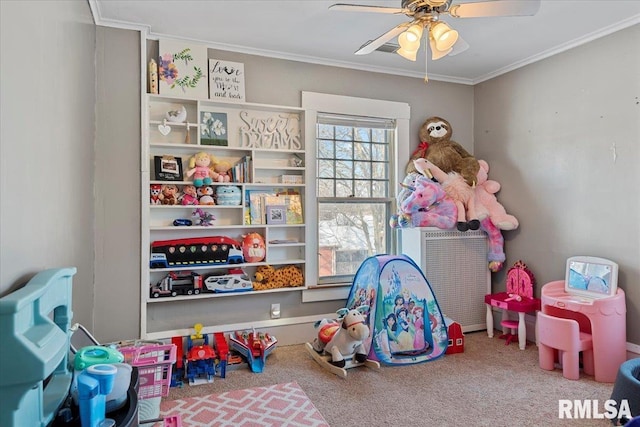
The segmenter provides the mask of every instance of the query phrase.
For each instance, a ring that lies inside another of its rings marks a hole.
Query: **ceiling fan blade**
[[[361,55],[368,54],[372,52],[384,44],[388,41],[397,36],[410,26],[414,22],[406,22],[400,24],[377,38],[373,40],[368,41],[358,49],[355,53],[357,55]]]
[[[461,37],[458,37],[458,38],[455,44],[453,45],[452,50],[448,55],[449,56],[454,56],[461,53],[465,51],[470,47],[468,43]]]
[[[371,6],[350,4],[337,3],[328,7],[332,10],[343,11],[368,12],[390,14],[402,14],[411,13],[411,11],[407,9],[386,7],[382,6]]]
[[[540,0],[492,0],[494,1],[479,2],[458,4],[451,6],[448,12],[451,16],[458,18],[493,17],[496,16],[528,16],[535,15],[538,11],[540,7]]]

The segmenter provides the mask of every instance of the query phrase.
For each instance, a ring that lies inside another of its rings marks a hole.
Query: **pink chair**
[[[540,369],[554,370],[555,356],[555,351],[558,350],[558,359],[562,365],[563,375],[566,379],[579,380],[579,353],[583,352],[583,361],[584,373],[588,375],[594,375],[593,347],[591,334],[580,332],[578,322],[574,320],[557,317],[538,312],[537,317],[539,359]]]

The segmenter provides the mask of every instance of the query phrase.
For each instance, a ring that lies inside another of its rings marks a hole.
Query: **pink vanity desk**
[[[541,311],[546,314],[557,317],[572,319],[577,321],[581,331],[592,335],[595,380],[599,382],[614,383],[620,365],[626,361],[626,308],[624,291],[618,287],[616,296],[600,299],[588,299],[567,294],[564,289],[565,281],[561,280],[548,283],[541,288]]]

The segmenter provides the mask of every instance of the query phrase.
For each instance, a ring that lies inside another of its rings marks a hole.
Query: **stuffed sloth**
[[[412,154],[406,169],[407,174],[415,171],[415,167],[413,161],[419,158],[423,158],[429,161],[446,173],[453,172],[458,172],[471,187],[476,183],[479,166],[478,161],[459,144],[451,139],[452,129],[448,121],[439,117],[431,117],[426,120],[422,126],[419,134],[421,143],[417,150]]]

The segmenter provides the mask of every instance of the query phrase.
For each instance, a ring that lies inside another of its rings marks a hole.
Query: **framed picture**
[[[207,74],[207,46],[199,45],[178,40],[166,39],[159,39],[158,73],[159,93],[163,95],[170,95],[200,99],[206,99],[208,87]]]
[[[155,180],[168,181],[181,181],[183,178],[182,159],[179,157],[175,157],[166,155],[164,156],[154,156]]]
[[[209,59],[209,98],[235,102],[245,102],[245,91],[244,64],[235,62],[226,61],[215,59]]]
[[[274,224],[286,224],[286,205],[268,205],[266,208],[267,224],[271,225]]]
[[[227,113],[220,113],[205,111],[200,112],[200,141],[201,145],[228,146]]]

